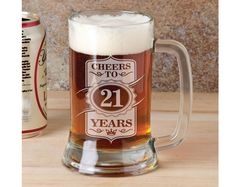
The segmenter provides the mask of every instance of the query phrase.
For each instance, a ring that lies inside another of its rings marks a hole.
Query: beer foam
[[[94,15],[90,16],[80,15],[72,16],[69,20],[69,46],[75,51],[91,55],[115,55],[134,54],[142,52],[149,49],[153,47],[153,42],[154,38],[153,33],[153,23],[148,16],[139,14],[122,13],[122,14],[113,16],[109,15]]]

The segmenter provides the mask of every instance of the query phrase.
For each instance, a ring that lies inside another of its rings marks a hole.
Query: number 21
[[[121,105],[120,100],[120,89],[113,91],[112,91],[108,89],[104,89],[101,91],[101,95],[104,96],[106,96],[104,100],[101,102],[101,106],[104,107],[123,107],[123,105]],[[108,102],[108,101],[112,96],[113,92],[114,93],[116,98],[116,102],[114,106],[112,103],[112,101]]]

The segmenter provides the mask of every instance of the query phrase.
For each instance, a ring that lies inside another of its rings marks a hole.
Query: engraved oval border
[[[96,112],[106,116],[109,115],[107,116],[113,115],[117,116],[121,114],[125,114],[131,107],[132,109],[132,105],[135,101],[135,98],[136,96],[133,90],[133,88],[131,88],[126,84],[121,82],[117,82],[113,80],[109,81],[108,81],[98,84],[92,88],[92,89],[88,91],[87,98],[87,103],[91,104],[93,108],[97,110]],[[129,96],[128,104],[126,104],[126,106],[121,109],[116,111],[112,111],[104,110],[98,106],[97,105],[94,101],[92,95],[93,97],[94,92],[99,88],[107,85],[114,85],[119,86],[126,90]]]

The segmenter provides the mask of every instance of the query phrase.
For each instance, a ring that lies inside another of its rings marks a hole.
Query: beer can
[[[46,48],[46,39],[45,41],[46,34],[45,30],[40,22],[40,18],[35,14],[27,12],[22,12],[22,137],[27,138],[35,136],[39,134],[47,125],[47,85]]]

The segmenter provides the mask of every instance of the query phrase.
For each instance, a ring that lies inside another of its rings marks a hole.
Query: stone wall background
[[[155,20],[155,36],[159,39],[174,39],[179,41],[185,45],[190,55],[192,65],[194,92],[218,92],[218,0],[22,0],[22,10],[37,13],[41,18],[42,23],[47,28],[48,70],[48,90],[69,90],[68,69],[68,28],[67,19],[72,11],[77,11],[89,9],[110,9],[137,10],[152,15]],[[153,66],[153,81],[152,85],[160,91],[174,91],[178,90],[179,84],[177,63],[174,57],[164,54],[160,54],[155,60]]]

